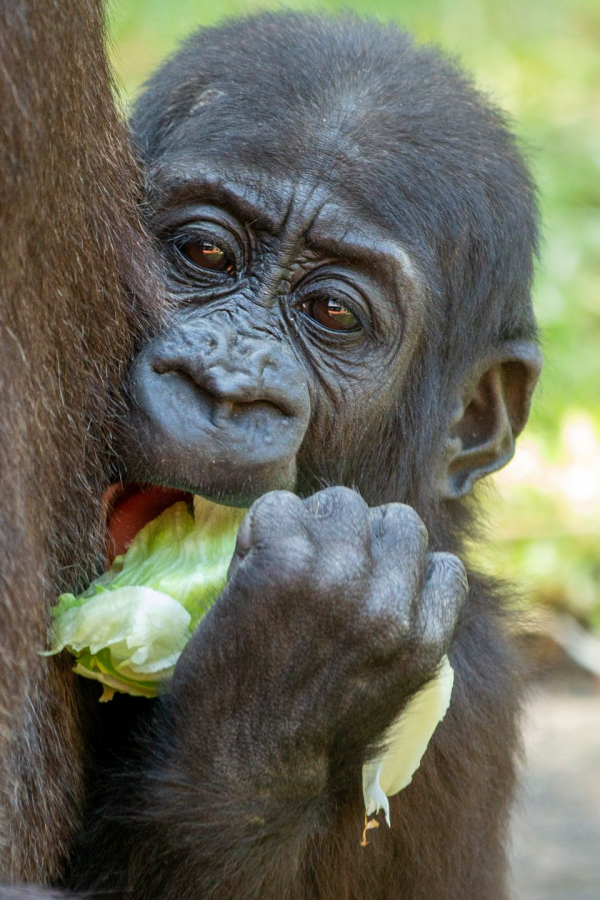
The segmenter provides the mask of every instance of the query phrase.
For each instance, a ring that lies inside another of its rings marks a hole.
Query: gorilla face
[[[326,445],[331,456],[347,452],[349,432],[371,427],[401,391],[424,314],[422,290],[407,252],[390,234],[342,198],[340,185],[324,183],[319,176],[292,178],[240,166],[233,152],[221,158],[218,170],[212,170],[213,159],[203,159],[201,136],[194,128],[188,136],[196,155],[184,145],[162,158],[153,186],[162,203],[154,210],[153,227],[164,248],[169,291],[177,307],[169,326],[137,359],[131,375],[132,418],[129,474],[190,490],[233,504],[247,505],[260,494],[276,488],[294,489],[304,460],[309,468],[310,444]]]

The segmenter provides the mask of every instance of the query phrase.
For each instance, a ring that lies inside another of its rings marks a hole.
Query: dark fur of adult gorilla
[[[119,453],[124,489],[111,495],[121,541],[139,527],[143,510],[189,491],[243,507],[255,502],[241,530],[227,588],[195,634],[178,664],[170,693],[153,704],[119,697],[104,714],[118,750],[96,757],[105,768],[90,782],[88,814],[66,884],[93,897],[194,898],[381,898],[499,900],[507,896],[503,840],[513,786],[520,668],[506,636],[504,591],[474,572],[466,579],[459,557],[472,524],[471,486],[510,460],[541,365],[529,295],[537,234],[533,186],[504,122],[452,63],[391,28],[346,17],[335,21],[288,14],[261,16],[199,33],[157,73],[137,106],[132,128],[146,170],[148,223],[161,246],[172,317],[138,357],[131,371],[128,413],[121,420]],[[361,767],[412,694],[431,677],[447,651],[457,676],[451,704],[410,786],[391,801],[392,828],[381,826],[362,849]],[[119,727],[131,717],[137,719],[132,741],[128,728],[120,746]]]
[[[83,691],[68,659],[43,658],[50,609],[58,590],[81,590],[101,563],[105,534],[101,498],[112,477],[114,422],[118,419],[122,378],[148,323],[160,307],[152,246],[143,229],[138,206],[142,184],[128,146],[128,133],[116,112],[104,47],[102,3],[92,0],[0,0],[0,787],[0,881],[47,883],[60,881],[82,813],[91,722],[99,705]],[[9,895],[0,885],[0,897],[34,895],[16,887]]]

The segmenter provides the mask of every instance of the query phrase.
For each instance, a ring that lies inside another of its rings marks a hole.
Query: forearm
[[[129,780],[127,796],[118,790],[123,778],[117,778],[108,801],[98,815],[99,827],[90,829],[81,847],[71,886],[91,891],[92,896],[100,898],[108,890],[113,897],[152,900],[180,900],[185,896],[226,900],[260,896],[261,900],[302,900],[309,896],[307,866],[309,847],[315,836],[327,830],[329,811],[325,793],[309,792],[309,780],[295,792],[289,789],[290,781],[259,777],[250,765],[245,772],[231,761],[216,729],[197,721],[193,743],[185,726],[175,730],[169,714],[160,712],[147,753],[140,761],[140,774]]]
[[[298,900],[308,897],[306,865],[309,845],[316,831],[325,828],[326,814],[321,800],[314,798],[293,805],[278,798],[239,795],[227,784],[211,781],[195,786],[192,791],[172,782],[167,774],[163,788],[170,793],[170,806],[146,810],[154,819],[147,832],[152,845],[161,849],[155,855],[137,844],[130,862],[130,886],[132,895],[167,900],[178,898],[190,891],[190,895],[221,900],[238,900],[243,897],[259,897],[263,900],[279,900],[283,897]],[[194,817],[181,820],[181,813],[193,805]],[[183,793],[185,797],[183,804],[177,802]]]
[[[372,513],[354,493],[334,488],[325,496],[330,512],[285,495],[287,518],[283,528],[277,495],[260,503],[238,547],[239,558],[224,592],[201,623],[177,663],[169,698],[160,701],[130,800],[116,796],[100,813],[107,851],[102,858],[102,841],[89,836],[78,871],[89,868],[90,852],[99,860],[91,883],[98,898],[108,890],[116,898],[164,900],[187,897],[275,900],[349,896],[345,856],[358,854],[365,810],[360,796],[361,768],[366,752],[390,726],[407,700],[434,675],[450,641],[467,586],[461,562],[447,554],[427,554],[426,531],[412,510],[399,506]],[[330,886],[320,881],[317,864],[341,851],[342,859]],[[286,534],[289,559],[284,567],[279,543],[282,531]],[[385,858],[371,869],[377,879],[389,865]],[[121,887],[104,872],[122,872]],[[331,560],[344,557],[344,568],[332,567]],[[389,544],[403,552],[389,553]]]
[[[457,635],[450,655],[455,672],[455,684],[450,709],[434,735],[410,786],[391,799],[391,829],[381,821],[380,827],[367,833],[368,847],[359,846],[364,813],[358,796],[338,807],[338,817],[321,842],[316,869],[316,896],[345,898],[344,885],[361,885],[361,895],[399,900],[503,900],[507,896],[505,846],[506,831],[515,782],[515,755],[518,748],[519,666],[510,645],[493,619],[477,615]]]

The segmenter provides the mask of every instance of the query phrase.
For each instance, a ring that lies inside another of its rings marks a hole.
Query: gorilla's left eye
[[[344,306],[340,301],[335,298],[324,296],[318,296],[301,304],[301,308],[305,314],[329,330],[343,332],[350,332],[359,330],[361,326],[360,322],[351,310]]]
[[[232,257],[225,248],[209,239],[200,238],[200,239],[188,242],[180,247],[180,251],[196,268],[207,271],[219,273],[225,273],[233,276],[235,272],[235,263]]]

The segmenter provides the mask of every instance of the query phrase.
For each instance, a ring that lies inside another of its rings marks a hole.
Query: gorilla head
[[[530,395],[540,367],[529,295],[536,228],[532,185],[502,118],[451,62],[394,30],[349,17],[335,22],[292,14],[243,20],[197,34],[153,76],[134,113],[134,136],[147,170],[150,225],[163,250],[173,315],[165,329],[138,357],[131,379],[131,417],[125,432],[125,478],[195,491],[233,505],[246,505],[268,490],[284,487],[306,495],[325,483],[357,486],[369,504],[401,499],[415,506],[427,520],[427,505],[463,496],[477,478],[507,463],[527,415]]]

